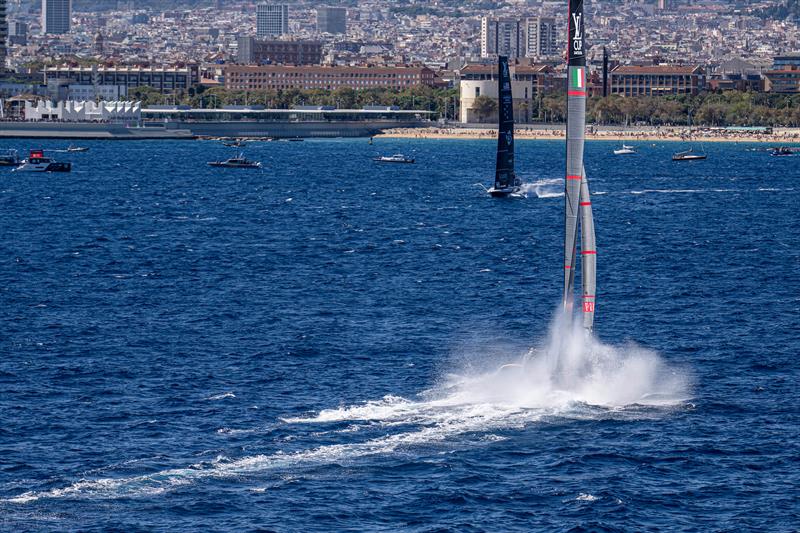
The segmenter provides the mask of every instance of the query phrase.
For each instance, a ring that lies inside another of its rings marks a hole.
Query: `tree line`
[[[692,124],[702,126],[800,126],[800,94],[788,95],[738,91],[726,91],[718,93],[701,93],[697,95],[682,95],[625,97],[613,95],[607,97],[595,96],[587,99],[587,122],[603,125],[646,125],[651,126],[688,125],[690,120]],[[521,116],[527,116],[529,122],[563,123],[566,117],[566,95],[562,93],[546,94],[522,105],[515,112],[518,122]],[[495,99],[481,96],[474,101],[472,108],[480,120],[496,116],[497,103]]]
[[[594,96],[587,100],[587,122],[603,125],[688,125],[690,115],[692,124],[700,126],[800,126],[800,94],[789,95],[739,91],[726,91],[718,93],[707,92],[696,95],[674,95],[651,97]],[[162,94],[149,86],[129,89],[129,98],[141,100],[144,106],[163,104],[181,104],[199,108],[218,108],[231,105],[259,105],[275,109],[288,109],[298,106],[324,105],[345,109],[358,109],[370,105],[393,106],[406,110],[414,109],[432,111],[434,118],[459,119],[458,90],[419,86],[401,90],[375,88],[356,90],[346,87],[333,90],[305,90],[299,89],[244,91],[226,89],[222,87],[192,89],[179,95]],[[516,114],[518,122],[564,123],[566,113],[566,96],[563,92],[543,95],[521,104]],[[497,100],[482,96],[474,101],[471,108],[479,117],[487,121],[496,116]]]
[[[458,91],[454,89],[445,89],[420,86],[400,90],[394,89],[371,88],[358,90],[346,87],[330,90],[316,89],[306,90],[300,89],[270,90],[231,90],[220,87],[190,89],[180,94],[162,94],[154,88],[144,86],[129,89],[128,98],[142,101],[143,106],[164,104],[189,105],[196,108],[220,108],[224,106],[237,105],[264,106],[271,109],[289,109],[299,106],[332,106],[342,109],[359,109],[365,106],[394,106],[406,110],[424,110],[433,112],[436,117],[454,118],[454,112],[458,106]]]

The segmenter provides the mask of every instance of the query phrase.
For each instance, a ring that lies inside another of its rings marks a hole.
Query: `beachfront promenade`
[[[750,142],[791,143],[800,142],[800,128],[774,128],[770,134],[762,129],[743,130],[735,130],[723,128],[698,128],[691,131],[691,139],[712,142]],[[591,127],[587,127],[587,140],[627,141],[684,141],[690,138],[688,127],[635,128],[617,128]],[[408,129],[402,128],[385,130],[381,136],[400,138],[452,139],[496,139],[496,129],[469,127],[430,127],[426,128]],[[516,139],[533,139],[548,140],[564,138],[564,125],[538,126],[532,127],[518,126],[515,130]]]

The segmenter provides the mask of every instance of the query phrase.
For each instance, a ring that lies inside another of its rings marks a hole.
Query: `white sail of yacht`
[[[568,79],[567,106],[565,205],[564,275],[563,307],[570,315],[573,309],[578,234],[580,229],[581,243],[581,268],[583,325],[588,331],[593,329],[595,310],[596,276],[596,252],[594,226],[590,194],[584,164],[584,155],[587,85],[586,53],[585,46],[583,0],[569,0],[567,72]]]

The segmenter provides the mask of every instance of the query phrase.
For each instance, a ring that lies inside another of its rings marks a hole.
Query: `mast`
[[[579,216],[581,220],[581,250],[584,327],[591,330],[593,325],[595,300],[595,266],[596,256],[594,230],[588,184],[583,163],[584,159],[587,83],[586,71],[583,0],[568,0],[569,8],[567,61],[567,113],[565,203],[564,278],[563,305],[565,311],[571,314],[573,308]]]
[[[513,185],[515,181],[514,164],[514,140],[513,103],[510,72],[509,71],[508,60],[507,56],[499,56],[498,61],[499,118],[495,184],[495,188],[505,188]]]
[[[590,194],[585,169],[583,168],[580,199],[579,203],[581,216],[581,267],[583,324],[585,329],[591,331],[593,327],[595,308],[596,280],[596,249],[594,225]]]

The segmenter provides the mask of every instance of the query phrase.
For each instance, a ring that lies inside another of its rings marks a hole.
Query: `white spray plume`
[[[605,344],[583,328],[579,320],[575,320],[559,312],[551,325],[547,340],[542,347],[535,348],[490,372],[449,376],[446,385],[446,400],[456,403],[491,403],[528,408],[563,408],[576,403],[613,408],[635,405],[663,406],[682,402],[690,398],[691,378],[685,370],[670,367],[654,352],[631,343],[620,347]]]
[[[563,178],[551,178],[549,179],[540,179],[536,181],[523,183],[522,186],[522,190],[527,196],[534,195],[538,198],[554,198],[564,196],[564,191]]]

